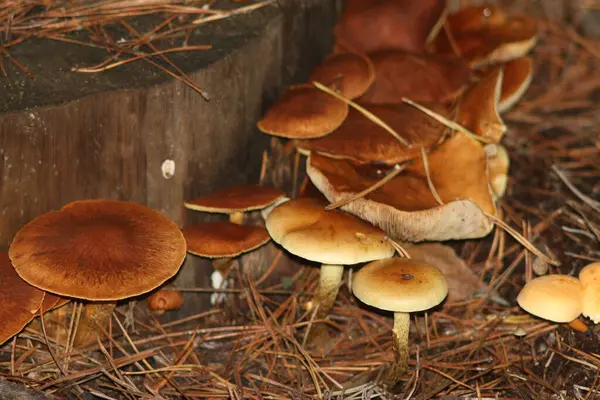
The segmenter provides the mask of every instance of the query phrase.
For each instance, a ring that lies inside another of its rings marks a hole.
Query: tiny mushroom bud
[[[395,361],[383,381],[386,386],[394,386],[407,371],[409,354],[408,341],[410,321],[410,313],[427,310],[441,303],[448,294],[448,286],[444,275],[436,268],[424,262],[403,258],[392,258],[375,261],[365,266],[354,274],[352,289],[355,296],[365,304],[381,309],[394,312],[393,339],[393,346]]]
[[[165,311],[176,310],[180,308],[184,301],[183,296],[180,291],[176,290],[166,289],[162,289],[150,295],[147,299],[147,303],[148,307],[153,313],[157,315],[161,315],[165,313]]]
[[[567,323],[577,318],[582,312],[582,285],[578,279],[567,275],[550,274],[533,279],[523,287],[517,298],[518,305],[529,313],[544,319],[560,323]]]

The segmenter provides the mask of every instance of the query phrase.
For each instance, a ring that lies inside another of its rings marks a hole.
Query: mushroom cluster
[[[137,203],[111,200],[82,200],[67,204],[62,209],[38,216],[20,229],[12,240],[8,253],[1,256],[2,279],[0,285],[10,285],[0,291],[3,296],[10,291],[16,292],[5,303],[14,303],[14,307],[4,309],[8,314],[1,317],[5,335],[0,336],[0,343],[17,333],[24,325],[35,317],[63,304],[68,299],[78,299],[86,303],[80,318],[74,345],[84,345],[95,342],[98,338],[99,326],[106,327],[111,317],[116,301],[144,294],[160,286],[176,274],[183,262],[186,254],[186,243],[178,226],[163,214]]]
[[[317,316],[324,319],[333,305],[342,278],[343,266],[372,262],[355,272],[352,286],[354,294],[365,304],[394,312],[394,362],[383,382],[393,386],[407,370],[408,312],[428,310],[442,302],[448,291],[446,279],[436,266],[408,259],[397,243],[481,238],[489,234],[497,222],[497,204],[507,190],[510,159],[501,142],[507,128],[501,117],[526,93],[533,74],[532,60],[526,54],[535,46],[537,31],[534,22],[527,16],[509,14],[497,6],[468,6],[451,15],[445,1],[345,0],[340,20],[334,29],[335,46],[331,55],[315,69],[307,82],[288,88],[257,124],[263,133],[291,140],[297,151],[306,157],[306,172],[309,180],[330,204],[307,198],[293,199],[274,208],[266,218],[266,227],[273,240],[293,254],[322,264],[319,286],[310,306],[318,306]],[[392,257],[395,247],[403,257]]]

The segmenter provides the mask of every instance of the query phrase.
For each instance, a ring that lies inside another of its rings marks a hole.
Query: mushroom
[[[201,196],[193,200],[184,203],[184,207],[191,210],[212,213],[217,213],[228,214],[230,222],[237,224],[242,224],[244,219],[244,213],[263,209],[269,206],[285,197],[285,193],[278,189],[270,187],[265,187],[249,184],[231,186],[206,195]]]
[[[572,321],[578,317],[582,312],[582,287],[581,283],[577,278],[565,275],[552,274],[534,278],[525,285],[518,295],[517,300],[520,307],[531,314],[550,321],[561,323],[567,323]]]
[[[18,231],[9,247],[9,255],[16,271],[29,284],[58,295],[91,301],[85,308],[81,318],[75,343],[82,345],[95,341],[97,337],[97,323],[106,326],[109,320],[116,301],[144,294],[161,285],[176,274],[183,262],[186,254],[186,244],[183,235],[175,223],[161,213],[137,203],[111,200],[83,200],[70,203],[60,210],[41,215],[29,222]]]
[[[533,60],[529,57],[522,57],[506,63],[504,70],[501,94],[498,106],[498,110],[500,113],[504,113],[514,106],[523,96],[529,87],[533,78]]]
[[[471,67],[476,68],[491,64],[509,61],[524,56],[534,47],[537,41],[537,29],[534,19],[524,15],[509,15],[499,7],[491,5],[466,7],[449,16],[445,22],[445,29],[440,30],[434,43],[434,52],[441,54],[454,54],[460,56],[469,63]]]
[[[499,144],[489,144],[484,147],[487,157],[489,180],[493,196],[497,200],[503,197],[506,191],[508,182],[508,175],[510,164],[510,160],[508,152],[505,147]]]
[[[502,92],[503,74],[503,69],[499,67],[493,69],[480,78],[480,80],[472,85],[461,97],[458,103],[458,109],[457,122],[474,133],[494,143],[498,143],[500,141],[507,129],[499,113],[498,106]]]
[[[357,110],[351,109],[348,116],[341,126],[331,134],[321,138],[306,140],[296,140],[295,144],[299,152],[306,155],[313,151],[333,158],[350,160],[354,162],[367,164],[371,163],[392,165],[420,157],[422,147],[429,149],[440,142],[450,132],[447,127],[414,107],[405,103],[380,105],[368,104],[361,105],[382,120],[409,142],[410,146],[403,145],[387,131],[373,122]],[[432,104],[429,108],[440,114],[448,114],[445,107]]]
[[[588,317],[596,324],[600,323],[600,262],[589,264],[580,271],[579,277],[582,287],[582,311],[583,315]]]
[[[16,273],[6,252],[0,252],[0,304],[3,304],[0,308],[0,344],[4,343],[13,336],[19,333],[35,316],[42,304],[44,297],[44,291],[32,286],[25,281]]]
[[[149,309],[153,314],[157,315],[161,315],[165,313],[165,311],[177,310],[181,307],[184,301],[183,296],[181,292],[177,290],[166,289],[162,289],[157,291],[150,295],[147,299],[147,304]]]
[[[309,82],[317,81],[323,84],[330,85],[336,88],[345,97],[349,99],[354,99],[364,94],[375,80],[375,74],[373,65],[369,58],[363,55],[352,53],[339,53],[329,57],[320,65],[316,67],[309,79]]]
[[[342,209],[365,220],[382,229],[392,238],[403,242],[438,241],[461,239],[480,238],[491,232],[493,225],[486,214],[495,215],[496,209],[490,187],[487,166],[487,157],[480,143],[461,133],[457,133],[431,152],[428,157],[429,173],[433,185],[443,204],[438,203],[429,186],[422,158],[416,160],[398,175],[376,190],[343,205]],[[307,161],[307,173],[314,185],[334,204],[353,196],[380,181],[386,170],[380,167],[357,165],[345,160],[338,160],[311,153]]]
[[[453,57],[430,55],[419,55],[397,51],[386,51],[368,54],[375,68],[375,80],[367,92],[359,99],[365,103],[383,104],[394,103],[401,103],[403,98],[408,98],[416,102],[444,103],[453,101],[461,94],[473,78],[473,74],[469,67],[460,60]]]
[[[227,222],[207,222],[203,223],[185,226],[182,230],[187,244],[187,251],[197,256],[208,258],[231,258],[236,257],[246,252],[251,251],[265,244],[271,239],[266,229],[260,226],[240,225]]]
[[[384,232],[368,223],[341,211],[335,210],[325,211],[326,203],[310,197],[304,197],[286,202],[273,209],[266,221],[266,227],[274,241],[291,253],[308,260],[321,263],[319,286],[310,306],[319,306],[315,318],[321,319],[326,317],[334,303],[341,283],[344,265],[351,265],[394,256],[394,248],[387,240]]]
[[[339,22],[334,28],[334,34],[336,43],[339,47],[351,49],[358,52],[367,53],[384,49],[404,50],[421,53],[425,50],[425,45],[428,38],[441,24],[446,16],[444,0],[399,1],[395,0],[346,0]]]
[[[393,387],[408,370],[408,360],[409,356],[408,341],[410,322],[410,313],[427,310],[440,304],[448,294],[448,287],[444,275],[436,268],[424,262],[403,258],[392,258],[373,262],[365,266],[353,275],[352,291],[357,298],[367,305],[394,313],[393,336],[393,350],[395,360],[382,382],[386,386]]]
[[[260,131],[267,134],[293,139],[315,138],[324,136],[332,132],[341,125],[348,113],[348,104],[310,84],[304,84],[290,86],[270,109],[266,113],[257,125]]]

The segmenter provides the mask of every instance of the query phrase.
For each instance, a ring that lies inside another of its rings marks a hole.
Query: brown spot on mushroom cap
[[[331,134],[322,138],[309,140],[297,140],[296,145],[300,152],[307,153],[313,151],[333,158],[348,159],[361,163],[374,163],[395,164],[418,157],[422,145],[427,149],[437,144],[448,131],[445,126],[414,107],[404,103],[389,105],[362,105],[369,111],[374,114],[395,130],[412,145],[408,147],[401,143],[387,131],[370,120],[357,110],[352,109],[343,124]],[[448,114],[446,107],[432,105],[427,107],[441,114]]]
[[[488,234],[493,226],[483,212],[495,215],[496,211],[489,186],[485,152],[479,143],[463,134],[457,133],[428,155],[431,180],[445,205],[438,205],[429,188],[422,160],[418,159],[397,176],[378,189],[343,206],[342,209],[370,222],[384,230],[394,239],[416,242],[426,240],[440,241],[454,239],[478,238]],[[384,173],[375,174],[372,168],[356,165],[344,160],[336,160],[312,153],[307,162],[307,172],[314,185],[332,202],[337,202],[370,187],[383,177]]]
[[[258,123],[258,127],[263,133],[293,139],[314,138],[327,135],[337,128],[341,124],[348,114],[348,105],[335,97],[318,89],[311,84],[290,86]]]
[[[360,98],[362,102],[379,104],[394,103],[401,103],[403,96],[417,102],[425,102],[440,103],[452,101],[459,96],[473,77],[471,70],[460,60],[452,57],[425,55],[419,55],[396,51],[388,51],[369,54],[375,68],[376,77],[373,84],[364,96]]]
[[[503,71],[501,67],[497,67],[487,73],[477,82],[472,85],[461,97],[459,101],[457,122],[474,133],[491,141],[497,144],[502,138],[507,129],[499,113],[498,109],[502,88]]]
[[[429,309],[441,303],[448,293],[448,287],[445,277],[438,268],[424,262],[405,258],[390,258],[369,263],[353,275],[352,290],[355,296],[366,304],[381,309],[396,312],[415,312]]]
[[[290,252],[305,259],[325,264],[344,265],[350,265],[382,258],[391,257],[394,253],[394,249],[385,238],[384,232],[368,223],[341,211],[335,210],[328,211],[324,208],[327,204],[315,199],[306,197],[298,199],[291,200],[276,207],[269,215],[266,221],[266,226],[273,240]]]
[[[445,1],[439,0],[404,1],[394,0],[346,0],[339,22],[334,28],[334,35],[337,44],[355,51],[365,53],[381,50],[387,50],[391,49],[421,52],[425,51],[425,43],[430,32],[441,18],[445,17]]]
[[[363,95],[375,80],[375,74],[373,64],[366,56],[353,53],[340,53],[331,56],[325,60],[322,64],[316,67],[309,79],[310,82],[316,81],[326,85],[330,85],[334,87],[344,96],[350,99],[353,99]]]
[[[3,304],[0,308],[0,345],[19,332],[34,318],[44,299],[44,292],[26,282],[16,273],[6,252],[0,252],[0,304]]]
[[[264,187],[249,184],[247,185],[236,185],[205,195],[184,203],[185,207],[196,211],[231,214],[237,212],[243,212],[264,209],[286,195],[283,191],[270,187]]]
[[[210,258],[235,257],[241,254],[255,249],[263,245],[269,241],[270,237],[266,229],[259,226],[243,225],[235,224],[228,222],[207,222],[205,223],[191,225],[181,228],[187,243],[187,251],[192,254],[203,257]]]
[[[507,63],[504,67],[502,90],[501,96],[498,107],[499,112],[506,112],[511,108],[523,97],[530,85],[533,77],[533,60],[529,57],[521,57]]]
[[[551,274],[536,278],[532,280],[523,287],[517,298],[518,304],[526,311],[534,315],[555,322],[564,323],[572,321],[582,313],[582,287],[580,281],[572,276]]]
[[[446,27],[451,33],[454,44],[464,59],[473,67],[480,67],[493,63],[509,61],[527,54],[533,47],[537,40],[537,28],[534,20],[524,15],[509,15],[499,7],[491,5],[465,7],[456,13],[449,16],[446,21]],[[441,30],[435,41],[436,52],[443,54],[454,54],[451,43],[445,30]]]
[[[64,296],[93,300],[118,300],[145,293],[161,285],[178,271],[186,255],[185,239],[176,224],[164,215],[140,204],[131,202],[108,200],[83,200],[68,204],[59,211],[51,212],[39,216],[24,226],[15,236],[9,250],[9,254],[18,274],[29,283],[44,290]]]

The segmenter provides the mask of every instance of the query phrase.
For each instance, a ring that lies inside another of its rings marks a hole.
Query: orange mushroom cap
[[[269,187],[263,187],[256,185],[235,185],[214,192],[184,203],[185,207],[192,210],[206,212],[231,214],[232,213],[259,210],[267,207],[286,195],[282,190]]]
[[[375,80],[375,73],[373,64],[368,57],[359,54],[351,53],[335,54],[326,59],[322,64],[316,67],[309,79],[309,82],[317,81],[325,85],[329,85],[333,86],[345,97],[351,99],[357,98],[365,93]]]
[[[192,254],[203,257],[210,258],[235,257],[241,254],[255,249],[267,243],[270,239],[269,234],[265,228],[259,226],[243,225],[235,224],[228,222],[207,222],[205,223],[191,225],[181,228],[187,243],[187,251]]]

